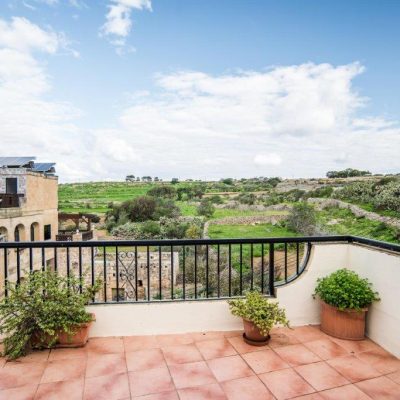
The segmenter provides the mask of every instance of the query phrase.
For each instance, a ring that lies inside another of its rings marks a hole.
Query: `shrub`
[[[295,232],[306,235],[313,235],[315,231],[316,227],[316,217],[314,209],[312,206],[304,202],[299,203],[294,205],[288,217],[286,225],[288,228]]]
[[[215,211],[215,209],[214,205],[206,198],[201,201],[199,206],[197,207],[197,211],[198,215],[201,215],[209,218],[213,215]]]
[[[7,282],[8,297],[3,299],[0,304],[0,333],[6,335],[3,341],[4,347],[4,355],[11,359],[17,358],[26,354],[31,345],[31,339],[34,337],[38,347],[53,347],[57,339],[57,332],[61,330],[69,334],[74,334],[79,324],[91,321],[91,314],[85,310],[85,306],[94,295],[101,288],[101,282],[97,281],[94,286],[86,285],[83,279],[79,279],[72,276],[68,277],[61,276],[51,271],[36,271],[32,273],[26,273],[25,278],[19,284]],[[82,293],[79,292],[82,287]]]
[[[378,293],[373,291],[371,283],[366,279],[361,278],[358,274],[347,269],[341,269],[326,277],[318,279],[314,297],[317,295],[326,303],[332,306],[339,308],[340,310],[351,309],[359,310],[368,306],[375,301],[379,301]]]
[[[154,238],[158,238],[160,236],[161,230],[160,224],[158,222],[149,220],[151,221],[145,221],[145,222],[141,224],[140,231],[141,238],[146,239]]]
[[[214,204],[222,204],[224,202],[221,196],[219,195],[214,195],[210,197],[209,196],[209,201]]]
[[[242,204],[253,205],[256,203],[257,197],[252,193],[243,193],[236,197],[236,199]]]
[[[176,197],[177,192],[175,188],[176,187],[165,185],[158,185],[150,189],[147,193],[147,195],[158,198],[168,198],[172,199]]]
[[[391,210],[393,211],[400,212],[400,182],[390,182],[386,184],[377,187],[377,195],[374,197],[373,202],[374,206],[379,209]]]
[[[259,292],[251,291],[246,294],[246,299],[235,299],[228,301],[230,309],[233,315],[241,317],[254,323],[259,329],[262,334],[266,336],[275,325],[280,324],[287,326],[289,326],[289,322],[286,318],[284,309],[280,308],[278,302],[271,302]]]

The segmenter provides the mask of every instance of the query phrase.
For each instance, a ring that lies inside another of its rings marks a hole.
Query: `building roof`
[[[30,163],[33,163],[36,158],[37,157],[0,157],[0,167],[20,167],[29,166]]]
[[[45,172],[43,173],[50,172],[54,172],[54,169],[55,163],[34,163],[32,170],[36,172]]]
[[[23,167],[35,172],[38,172],[48,174],[55,174],[55,163],[35,163],[36,157],[0,157],[0,168],[2,167],[15,168],[19,168]]]

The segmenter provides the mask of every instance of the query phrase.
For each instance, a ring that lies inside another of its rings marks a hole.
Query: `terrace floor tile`
[[[250,376],[252,377],[247,377],[228,381],[221,383],[223,389],[229,400],[274,400],[274,397],[271,393],[260,380],[257,376]]]
[[[236,351],[226,338],[221,338],[223,339],[206,340],[195,343],[200,352],[206,360],[209,359],[218,358],[227,356],[236,355],[237,353]]]
[[[81,400],[83,395],[84,383],[83,378],[77,378],[79,379],[67,380],[56,382],[46,383],[39,385],[34,400],[50,400],[54,399],[61,400]]]
[[[179,396],[180,400],[228,400],[224,392],[221,388],[219,384],[210,384],[206,385],[189,388],[179,390]]]
[[[304,345],[310,350],[314,353],[318,355],[322,360],[326,360],[347,355],[348,355],[348,351],[337,343],[327,338],[306,342]]]
[[[48,363],[41,380],[41,383],[45,383],[63,381],[81,378],[84,376],[86,367],[86,359],[80,358],[75,359],[52,361]]]
[[[153,369],[166,366],[165,360],[162,351],[159,349],[148,349],[144,350],[136,351],[126,353],[126,362],[128,371],[139,371],[144,370]]]
[[[190,344],[194,342],[194,341],[191,334],[171,334],[167,335],[156,335],[156,341],[160,347],[168,346],[181,345]]]
[[[242,354],[250,352],[261,351],[266,349],[266,347],[264,346],[256,346],[250,345],[245,342],[244,341],[242,336],[241,335],[239,336],[229,337],[228,340],[229,342],[235,349],[239,354]]]
[[[86,377],[88,378],[98,376],[127,372],[127,367],[124,353],[112,353],[110,354],[97,354],[89,357],[87,362],[86,371]]]
[[[296,372],[300,374],[309,384],[317,390],[320,391],[348,384],[350,382],[325,362],[316,363],[300,366],[295,368]]]
[[[400,397],[400,386],[385,376],[380,377],[356,383],[356,386],[360,389],[371,398],[374,400],[398,400]]]
[[[96,354],[124,353],[124,343],[122,337],[109,337],[105,338],[90,338],[86,346],[88,354],[98,353]]]
[[[187,345],[182,345],[163,347],[162,350],[167,364],[170,365],[180,364],[194,362],[199,361],[203,361],[203,357],[197,348],[194,344],[185,344]]]
[[[37,390],[38,385],[28,385],[24,386],[19,387],[2,390],[0,390],[0,400],[33,400],[36,392]]]
[[[128,377],[127,373],[119,373],[121,374],[116,374],[101,376],[90,378],[85,379],[83,400],[118,400],[130,397],[130,393],[129,386]]]
[[[14,388],[27,385],[39,384],[47,364],[45,362],[25,363],[19,363],[7,362],[0,370],[0,390],[5,389]]]
[[[305,325],[307,326],[294,327],[288,330],[286,334],[293,337],[302,343],[329,338],[329,336],[322,332],[318,325]]]
[[[326,362],[351,382],[357,382],[363,380],[374,378],[383,375],[369,364],[352,355],[342,357],[329,360]]]
[[[81,348],[66,348],[52,349],[49,355],[48,360],[49,361],[63,360],[67,359],[82,358],[86,358],[88,355],[87,349],[88,348],[85,347]]]
[[[156,338],[157,337],[148,335],[149,336],[127,336],[123,337],[123,341],[125,350],[125,352],[129,352],[146,349],[150,349],[159,348],[160,346],[156,339]]]
[[[197,362],[170,366],[169,369],[173,379],[175,385],[177,389],[181,389],[191,387],[199,386],[214,383],[216,383],[214,376],[205,361],[201,361]]]
[[[243,359],[239,356],[231,356],[215,359],[209,360],[206,362],[216,378],[220,382],[254,375],[252,370]]]
[[[370,400],[370,397],[363,392],[355,385],[351,384],[352,385],[347,385],[327,390],[320,393],[322,400],[336,400],[340,399],[351,400]]]
[[[243,354],[242,356],[256,374],[259,374],[276,370],[287,368],[290,366],[271,349],[261,351]]]
[[[297,366],[322,361],[319,357],[302,344],[293,344],[295,345],[284,346],[275,348],[274,351],[285,361],[291,366]]]
[[[101,400],[204,400],[283,400],[287,399],[308,400],[368,400],[400,400],[400,360],[368,339],[356,342],[341,340],[329,337],[320,331],[318,325],[293,328],[273,328],[268,346],[254,347],[243,342],[242,331],[220,332],[204,332],[184,334],[91,338],[86,347],[35,351],[15,361],[0,358],[0,400],[61,400],[90,399]]]
[[[283,400],[298,396],[309,394],[315,392],[314,388],[308,383],[299,375],[291,368],[287,369],[266,373],[259,376],[266,386],[278,400]]]
[[[129,377],[130,391],[132,396],[137,396],[167,392],[174,390],[174,386],[172,382],[171,376],[169,372],[167,367],[160,367],[154,369],[144,370],[132,372],[129,372]]]
[[[132,397],[132,400],[179,400],[178,393],[175,391],[170,391],[168,392],[158,393],[147,395],[135,397]],[[130,399],[125,399],[128,400]]]
[[[388,374],[400,370],[400,360],[398,359],[388,352],[381,348],[376,349],[360,353],[357,354],[357,357],[363,361],[369,364],[377,370],[384,374]]]

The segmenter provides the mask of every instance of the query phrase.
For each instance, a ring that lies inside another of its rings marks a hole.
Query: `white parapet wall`
[[[381,301],[373,304],[368,314],[367,325],[367,333],[370,338],[400,358],[400,255],[363,246],[348,244],[329,244],[314,245],[305,271],[294,281],[277,289],[277,300],[286,310],[287,316],[293,326],[319,323],[319,302],[312,297],[317,279],[341,268],[349,268],[370,280],[380,295]],[[165,334],[205,331],[228,331],[242,328],[242,320],[231,315],[226,300],[195,301],[129,304],[110,304],[89,306],[88,309],[96,314],[96,320],[91,331],[91,336],[111,336]]]
[[[374,341],[395,355],[400,358],[400,254],[396,254],[375,249],[364,246],[349,246],[349,261],[352,269],[362,276],[367,278],[373,283],[373,287],[379,294],[381,300],[373,304],[367,315],[367,335]]]

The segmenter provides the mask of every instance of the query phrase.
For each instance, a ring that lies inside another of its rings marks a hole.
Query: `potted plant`
[[[10,359],[14,359],[24,355],[32,348],[69,347],[75,347],[84,345],[88,338],[88,331],[91,323],[94,319],[94,315],[86,311],[85,306],[100,288],[101,282],[96,281],[94,286],[86,284],[83,278],[79,279],[72,276],[68,277],[62,276],[50,271],[36,271],[32,273],[25,273],[19,284],[7,282],[8,296],[0,302],[0,334],[5,336],[3,340],[4,350],[4,355]]]
[[[244,326],[244,332],[243,337],[245,342],[252,345],[259,346],[266,345],[268,342],[270,337],[269,333],[274,326],[278,324],[289,326],[289,322],[286,318],[285,311],[281,308],[277,302],[270,302],[267,297],[256,291],[249,291],[246,295],[245,299],[233,299],[228,301],[230,309],[233,315],[242,317]]]
[[[318,295],[321,301],[321,330],[330,335],[338,338],[350,340],[362,340],[365,335],[365,326],[366,314],[370,305],[375,301],[379,301],[378,293],[373,291],[371,283],[366,279],[361,278],[357,273],[347,269],[341,269],[326,277],[318,279],[315,291],[314,296]]]

